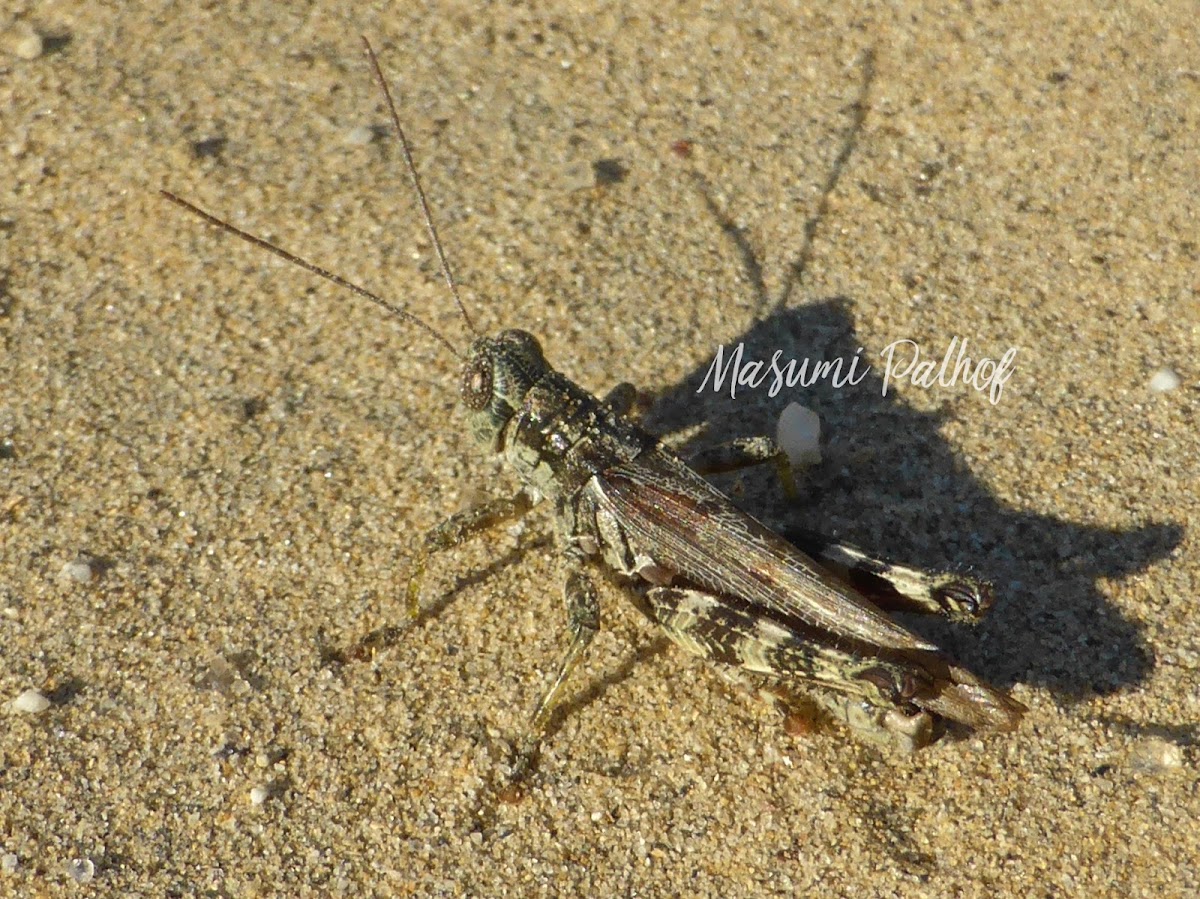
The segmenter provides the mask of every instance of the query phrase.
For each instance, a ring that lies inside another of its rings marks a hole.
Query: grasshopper
[[[453,515],[427,534],[416,555],[405,596],[408,619],[418,618],[421,583],[431,557],[495,526],[521,516],[543,500],[553,506],[557,540],[567,566],[564,593],[570,639],[552,680],[543,690],[513,760],[510,779],[515,786],[530,772],[539,746],[569,678],[600,628],[600,604],[589,569],[604,569],[622,583],[639,609],[679,647],[722,665],[792,708],[799,690],[866,737],[912,750],[930,741],[935,717],[975,728],[1006,730],[1016,727],[1026,708],[891,618],[889,609],[930,613],[964,621],[977,620],[994,602],[989,584],[962,574],[932,572],[875,559],[856,548],[809,533],[788,541],[733,504],[702,475],[770,461],[787,467],[772,441],[762,438],[713,449],[687,464],[632,419],[636,389],[623,383],[599,400],[549,365],[535,336],[514,328],[490,337],[477,333],[458,293],[385,78],[368,40],[364,51],[384,98],[444,279],[473,340],[464,357],[445,336],[412,313],[300,257],[237,228],[169,192],[162,195],[207,222],[357,294],[424,331],[463,360],[460,397],[472,434],[483,448],[502,457],[522,483],[517,493]]]

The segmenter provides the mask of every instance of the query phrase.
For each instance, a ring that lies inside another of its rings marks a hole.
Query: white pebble
[[[14,853],[5,853],[0,856],[0,872],[7,874],[15,873],[19,866],[19,857]]]
[[[363,146],[369,144],[375,139],[376,133],[374,129],[369,126],[361,125],[352,129],[346,134],[345,139],[346,143],[353,146]]]
[[[779,418],[776,430],[776,442],[786,455],[794,468],[801,468],[817,464],[821,461],[820,438],[820,418],[815,412],[797,403],[791,403],[784,409]]]
[[[87,583],[91,581],[94,573],[91,563],[86,559],[82,558],[78,558],[64,564],[60,571],[60,576],[65,579],[72,580],[81,583]]]
[[[1134,770],[1145,774],[1160,775],[1181,769],[1184,763],[1182,747],[1176,743],[1157,737],[1146,737],[1141,739],[1132,747],[1130,763]]]
[[[49,699],[36,689],[26,689],[10,703],[14,711],[30,714],[39,714],[49,708],[51,704]]]
[[[1151,391],[1159,393],[1171,391],[1179,387],[1181,382],[1177,373],[1168,368],[1160,368],[1152,377],[1149,383],[1149,387]]]
[[[590,164],[585,160],[574,160],[562,166],[559,171],[557,179],[559,188],[564,192],[573,192],[587,190],[596,186],[595,174]]]
[[[95,873],[95,865],[90,859],[84,858],[77,858],[71,860],[67,865],[67,873],[75,882],[83,884],[90,882],[93,878]]]
[[[4,36],[3,44],[6,50],[18,58],[25,60],[32,60],[41,56],[44,51],[44,42],[42,36],[35,31],[28,23],[20,22],[12,26]]]
[[[270,794],[269,788],[262,786],[255,786],[250,790],[249,799],[252,805],[257,806],[261,805],[266,801]]]

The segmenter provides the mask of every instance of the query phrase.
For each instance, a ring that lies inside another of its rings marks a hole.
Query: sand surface
[[[0,24],[0,896],[1186,896],[1200,890],[1200,642],[1197,479],[1200,318],[1196,208],[1200,129],[1200,46],[1190,1],[1050,13],[1020,4],[811,4],[745,14],[637,3],[624,13],[355,3],[353,13],[258,1],[241,4],[18,4]],[[970,569],[996,584],[997,610],[979,628],[920,627],[1031,710],[1014,734],[950,734],[911,758],[880,751],[833,726],[790,737],[776,713],[660,640],[611,584],[601,585],[605,628],[577,678],[523,803],[498,804],[510,746],[564,646],[560,564],[545,511],[448,554],[431,568],[418,626],[402,633],[407,562],[423,531],[477,498],[512,490],[510,476],[476,448],[455,405],[459,363],[421,332],[185,215],[155,195],[164,186],[410,307],[461,346],[466,333],[448,298],[358,40],[370,35],[389,75],[466,302],[481,332],[520,325],[542,336],[555,365],[596,393],[628,379],[647,391],[655,430],[708,426],[700,442],[767,430],[788,401],[815,408],[828,433],[825,460],[790,506],[767,472],[721,477],[720,485],[773,522],[819,527],[900,559]],[[717,348],[745,342],[747,358],[862,358],[874,367],[858,386],[695,394]],[[904,338],[938,361],[956,336],[975,355],[1018,354],[998,402],[964,384],[881,383],[883,348]]]

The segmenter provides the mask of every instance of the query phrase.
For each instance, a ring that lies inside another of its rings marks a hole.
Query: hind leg
[[[903,663],[861,655],[807,638],[766,617],[758,616],[728,600],[702,590],[664,587],[647,590],[643,598],[644,610],[676,644],[692,653],[723,664],[722,674],[732,680],[757,686],[790,713],[795,707],[792,690],[800,687],[822,709],[867,741],[907,752],[929,743],[932,728],[931,715],[916,708],[910,700],[922,686],[921,674]]]
[[[874,557],[853,545],[839,542],[814,532],[792,529],[784,534],[790,542],[864,597],[885,611],[904,611],[941,615],[958,622],[975,622],[984,616],[994,603],[991,585],[984,581],[959,573],[934,571],[903,565]]]

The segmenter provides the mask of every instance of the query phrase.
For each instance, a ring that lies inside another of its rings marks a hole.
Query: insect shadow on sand
[[[679,383],[656,396],[643,424],[653,433],[671,433],[705,422],[704,445],[768,430],[788,403],[797,401],[817,412],[829,437],[823,463],[801,476],[799,501],[789,503],[767,473],[742,475],[747,495],[739,502],[782,534],[797,529],[822,532],[884,557],[923,568],[967,570],[994,585],[998,602],[987,618],[974,628],[953,627],[926,617],[905,617],[905,622],[1000,687],[1019,681],[1048,687],[1071,699],[1107,693],[1142,682],[1153,663],[1136,626],[1118,614],[1096,589],[1096,579],[1129,575],[1168,555],[1183,537],[1180,525],[1154,522],[1126,530],[1090,526],[1005,506],[980,482],[940,432],[946,413],[915,410],[893,391],[885,398],[874,368],[858,386],[836,389],[825,383],[776,395],[699,392],[711,364],[707,360]],[[785,359],[848,360],[859,347],[848,300],[833,298],[802,307],[776,310],[724,345],[745,344],[745,359],[768,359],[779,349]]]
[[[1098,578],[1120,578],[1172,553],[1184,531],[1175,522],[1151,523],[1127,529],[1095,527],[1006,506],[981,483],[939,431],[950,413],[915,409],[893,389],[884,397],[878,364],[858,386],[833,387],[825,380],[768,397],[766,389],[731,395],[704,384],[714,357],[709,356],[682,380],[652,397],[643,424],[653,433],[683,432],[703,423],[703,445],[770,431],[786,404],[800,402],[818,413],[829,439],[823,463],[802,476],[800,501],[788,502],[766,472],[742,475],[747,493],[742,505],[783,534],[803,528],[857,544],[872,553],[921,568],[966,570],[994,584],[997,606],[976,628],[955,627],[928,617],[904,616],[905,622],[1000,687],[1019,682],[1047,687],[1070,702],[1140,684],[1154,663],[1137,626],[1112,608],[1095,587]],[[774,298],[763,280],[763,267],[748,235],[722,211],[702,177],[693,178],[720,230],[739,255],[761,311],[748,331],[721,341],[728,352],[742,343],[746,360],[790,359],[849,363],[863,344],[856,336],[851,299],[837,296],[789,306],[800,292],[813,243],[864,122],[873,68],[867,55],[859,98],[852,106],[853,119],[803,233],[803,242]],[[861,362],[879,361],[866,351]]]

